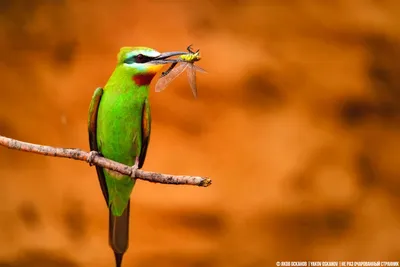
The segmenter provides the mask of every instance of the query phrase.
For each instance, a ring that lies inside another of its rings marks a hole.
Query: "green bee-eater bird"
[[[177,62],[168,57],[188,54],[184,52],[174,52],[160,53],[150,48],[142,47],[122,47],[119,52],[117,65],[115,69],[104,88],[96,88],[90,104],[88,122],[90,150],[94,153],[100,153],[105,157],[121,163],[139,168],[143,167],[150,138],[151,128],[151,120],[149,100],[149,85],[155,75],[160,71],[164,64]],[[117,267],[121,266],[122,258],[128,247],[129,229],[130,195],[135,183],[130,177],[100,167],[96,167],[97,174],[104,197],[109,208],[109,244],[114,252]]]

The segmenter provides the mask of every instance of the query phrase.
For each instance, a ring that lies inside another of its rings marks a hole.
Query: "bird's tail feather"
[[[121,216],[113,216],[110,208],[109,213],[109,244],[113,250],[115,255],[116,267],[121,267],[122,262],[123,254],[127,251],[129,242],[129,226],[130,204],[130,200],[129,200],[125,210]]]

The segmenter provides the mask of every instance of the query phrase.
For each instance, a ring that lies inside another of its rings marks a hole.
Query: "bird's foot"
[[[87,159],[87,163],[88,162],[90,166],[93,166],[93,161],[96,156],[100,156],[101,154],[97,151],[91,151],[90,150],[89,155]]]
[[[140,159],[136,158],[135,163],[131,168],[132,168],[131,176],[132,178],[136,178],[136,170],[138,170],[139,166],[139,160]]]

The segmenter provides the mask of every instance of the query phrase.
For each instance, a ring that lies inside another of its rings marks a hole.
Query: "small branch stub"
[[[0,135],[0,145],[12,149],[39,154],[47,156],[59,157],[73,159],[87,162],[91,165],[95,165],[101,167],[112,170],[131,177],[134,179],[138,179],[156,183],[180,185],[191,185],[205,187],[211,185],[212,180],[205,177],[195,176],[172,175],[146,171],[125,165],[103,157],[97,151],[86,152],[79,149],[74,149],[60,148],[29,143],[20,141],[6,137]]]

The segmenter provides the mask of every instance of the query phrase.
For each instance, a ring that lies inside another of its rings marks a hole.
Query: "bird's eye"
[[[144,63],[148,62],[152,60],[152,58],[144,55],[143,54],[139,54],[128,58],[123,62],[127,64],[140,63]]]
[[[146,56],[145,56],[142,54],[137,54],[139,55],[135,56],[135,62],[138,63],[146,63],[144,62],[148,61]]]

